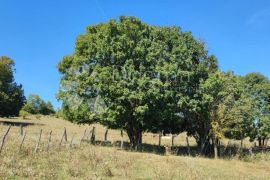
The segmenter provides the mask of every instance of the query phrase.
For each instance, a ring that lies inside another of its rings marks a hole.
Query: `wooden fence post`
[[[37,151],[39,147],[41,139],[42,134],[42,130],[41,128],[40,132],[37,144],[36,145],[34,152],[37,153]]]
[[[25,131],[23,136],[22,139],[21,144],[20,142],[19,153],[21,151],[23,143],[25,139],[26,135],[26,131]]]
[[[226,152],[228,149],[228,153],[230,157],[232,154],[231,141],[232,140],[229,140],[226,148]]]
[[[162,130],[159,134],[159,146],[161,146],[161,138],[163,134],[163,132]]]
[[[67,141],[67,135],[66,128],[64,128],[64,132],[61,139],[59,146],[59,148],[62,144],[63,139],[65,138],[66,143]]]
[[[70,149],[72,146],[72,145],[74,138],[76,134],[77,133],[74,133],[71,140],[70,145]]]
[[[94,127],[93,126],[91,138],[91,143],[94,144],[95,144],[95,141],[96,137],[95,139],[96,135],[96,128]]]
[[[104,141],[107,142],[109,140],[107,139],[108,133],[108,127],[105,132]]]
[[[7,130],[2,139],[2,141],[0,149],[0,154],[1,154],[5,141],[6,138],[11,128],[11,125],[10,125]]]
[[[188,136],[186,136],[187,150],[189,157],[190,155],[190,149],[189,140]]]
[[[120,146],[122,150],[123,148],[123,130],[121,130],[121,145]]]
[[[174,138],[177,136],[173,135],[172,135],[172,147],[174,147]]]
[[[86,134],[87,130],[87,128],[86,128],[80,142],[80,146]]]
[[[25,135],[23,133],[23,127],[24,126],[20,125],[20,136],[21,136]]]
[[[50,131],[49,136],[47,148],[47,151],[49,151],[51,139],[52,133],[52,131]]]

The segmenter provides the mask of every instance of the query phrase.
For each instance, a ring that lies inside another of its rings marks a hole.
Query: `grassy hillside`
[[[250,162],[241,161],[235,158],[228,160],[217,160],[199,157],[177,156],[164,156],[151,153],[142,153],[120,150],[116,147],[104,147],[91,145],[84,143],[80,146],[80,140],[84,133],[85,129],[91,130],[91,126],[79,126],[59,119],[47,117],[42,117],[41,120],[0,119],[0,138],[8,126],[2,125],[11,122],[15,125],[20,125],[21,122],[25,123],[26,137],[22,150],[18,152],[21,139],[19,126],[13,126],[7,139],[2,153],[0,157],[0,178],[20,179],[24,178],[39,179],[116,179],[270,179],[270,167],[269,156],[265,155],[265,157],[259,160],[253,160]],[[154,144],[158,144],[158,139],[157,135],[149,134],[144,134],[144,142]],[[107,138],[111,141],[116,141],[120,139],[120,131],[110,130]],[[59,143],[65,126],[67,128],[68,136],[68,141],[59,148]],[[95,125],[97,130],[97,139],[103,140],[105,129],[99,125]],[[38,153],[33,153],[37,141],[40,129],[43,130],[40,147]],[[185,145],[185,135],[180,135],[175,140],[176,144],[181,145]],[[52,141],[49,152],[47,152],[48,139],[50,130],[52,130]],[[70,149],[70,142],[74,133],[74,145]],[[171,143],[168,139],[165,143]],[[127,136],[123,137],[127,140]],[[190,143],[194,143],[193,139]]]

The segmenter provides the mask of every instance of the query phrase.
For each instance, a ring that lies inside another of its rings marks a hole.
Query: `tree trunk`
[[[260,136],[258,139],[259,147],[262,147],[262,140]]]
[[[205,139],[204,138],[200,138],[200,142],[199,140],[198,144],[200,148],[200,153],[201,155],[204,154],[205,146]]]
[[[240,149],[240,153],[242,153],[243,147],[243,138],[241,138]]]
[[[218,146],[218,157],[222,156],[221,155],[221,141],[219,140],[217,140]]]
[[[204,136],[202,137],[200,137],[198,142],[197,142],[200,152],[201,155],[206,155],[209,149],[208,150],[209,146],[208,147],[209,143],[209,140]]]
[[[186,138],[187,150],[188,156],[190,156],[190,152],[189,139],[187,135]]]
[[[129,129],[126,130],[130,141],[130,146],[132,149],[139,150],[137,149],[141,146],[142,142],[142,132],[141,130],[137,130],[136,128],[136,130],[133,128]]]
[[[218,154],[217,141],[214,137],[212,140],[212,142],[214,150],[214,157],[215,159],[218,158]]]

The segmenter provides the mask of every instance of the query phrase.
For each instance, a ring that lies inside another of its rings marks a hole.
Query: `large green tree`
[[[4,56],[1,56],[0,59],[0,116],[6,116],[4,117],[12,116],[16,116],[20,113],[19,112],[25,101],[24,92],[22,88],[22,85],[19,85],[14,82],[14,75],[13,77],[14,69],[14,61],[8,57]]]
[[[74,122],[82,123],[86,123],[98,122],[112,128],[120,128],[125,129],[129,137],[132,147],[137,147],[142,141],[142,132],[147,131],[157,132],[163,130],[165,132],[178,133],[183,131],[185,127],[185,121],[191,114],[196,112],[196,102],[194,97],[201,81],[205,80],[210,72],[217,70],[217,65],[215,57],[208,55],[203,43],[195,39],[190,32],[183,32],[177,27],[172,27],[150,26],[133,17],[120,17],[118,21],[112,19],[108,22],[87,27],[86,33],[79,36],[76,42],[75,50],[74,54],[64,57],[57,67],[62,74],[61,87],[58,98],[63,101],[63,111],[66,118]],[[95,99],[100,100],[97,104]]]

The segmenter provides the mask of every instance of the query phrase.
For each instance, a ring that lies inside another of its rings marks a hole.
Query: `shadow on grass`
[[[0,119],[0,125],[9,126],[9,125],[14,126],[20,126],[24,127],[28,126],[39,125],[43,126],[45,124],[37,123],[28,122],[16,121],[1,121]]]
[[[169,154],[177,156],[188,156],[195,157],[200,155],[200,151],[198,147],[196,146],[190,146],[189,148],[185,146],[175,146],[167,148],[164,146],[155,145],[151,144],[143,144],[136,150],[130,148],[130,144],[127,142],[123,142],[123,147],[122,149],[127,151],[134,152],[150,153],[154,154],[163,155]],[[258,153],[256,152],[250,152],[250,149],[246,148],[242,148],[242,151],[238,145],[233,145],[227,146],[221,145],[219,149],[218,148],[218,153],[220,158],[231,158],[237,156],[247,156],[251,154],[252,153]],[[103,141],[97,141],[93,144],[100,146],[113,147],[121,148],[121,141],[110,142],[110,141],[105,142]],[[206,157],[213,158],[213,149],[210,145],[208,152],[204,155],[202,156]],[[86,140],[84,140],[84,142],[91,143],[90,141]]]
[[[151,153],[161,155],[165,155],[166,153],[166,147],[164,146],[155,145],[151,144],[147,144],[143,143],[137,150],[130,148],[130,143],[128,142],[123,142],[123,150],[135,152]],[[170,148],[170,153],[174,155],[185,155],[196,156],[197,154],[197,147],[190,147],[190,155],[188,152],[188,148],[186,147],[175,147],[177,146]],[[110,147],[116,147],[120,149],[121,147],[121,141],[117,141],[113,142],[109,141],[95,141],[94,145]],[[92,143],[88,140],[83,140],[83,142],[90,143]]]

